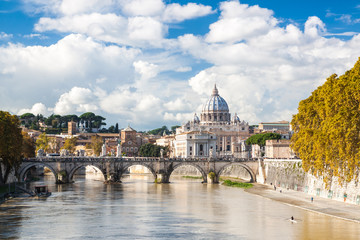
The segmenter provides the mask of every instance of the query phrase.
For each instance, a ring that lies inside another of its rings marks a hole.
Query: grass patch
[[[222,184],[226,186],[237,187],[247,189],[253,187],[253,184],[249,183],[238,182],[234,182],[230,180],[225,180]]]
[[[195,179],[202,179],[202,176],[182,176],[182,178]]]

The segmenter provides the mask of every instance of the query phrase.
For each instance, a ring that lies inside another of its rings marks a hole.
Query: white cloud
[[[77,87],[73,87],[69,92],[62,94],[56,104],[55,103],[54,113],[57,114],[61,115],[72,114],[75,112],[83,112],[96,111],[98,108],[96,104],[96,98],[94,98],[94,95],[90,89]]]
[[[122,6],[124,13],[128,15],[129,16],[156,16],[160,15],[163,10],[164,10],[165,6],[162,0],[126,0],[121,2],[123,6]]]
[[[154,77],[158,74],[159,70],[159,68],[157,65],[150,63],[146,62],[139,60],[141,61],[134,62],[133,65],[135,69],[135,71],[139,73],[141,75],[141,79],[144,80],[146,80]]]
[[[8,34],[4,32],[0,32],[0,40],[8,40],[12,38],[14,36],[12,34]]]
[[[208,15],[214,12],[210,6],[205,6],[201,4],[189,3],[186,5],[182,5],[175,3],[166,6],[166,8],[163,14],[163,20],[166,22],[182,22],[182,21],[198,17],[200,17]]]
[[[256,5],[254,6],[249,6],[245,4],[241,4],[237,1],[232,1],[228,2],[222,2],[220,6],[221,11],[221,15],[220,20],[210,25],[210,31],[205,39],[209,42],[235,42],[245,40],[251,37],[264,34],[266,33],[277,24],[277,20],[272,16],[273,12],[270,10],[262,8]]]
[[[35,115],[42,114],[44,116],[46,116],[50,113],[49,112],[47,108],[43,103],[36,103],[30,108],[32,109],[22,109],[16,114],[21,115],[25,113],[31,113]]]

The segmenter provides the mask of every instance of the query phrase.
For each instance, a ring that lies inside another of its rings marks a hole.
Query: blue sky
[[[19,114],[26,112],[41,113],[45,115],[56,114],[79,114],[89,111],[105,116],[109,127],[117,122],[124,128],[129,124],[140,131],[164,125],[169,126],[189,121],[195,112],[200,114],[202,105],[210,95],[213,84],[217,83],[220,94],[227,101],[232,113],[237,113],[241,119],[252,124],[264,121],[291,120],[291,116],[296,113],[298,102],[306,97],[332,73],[340,74],[352,67],[360,55],[360,1],[296,1],[274,0],[217,1],[106,0],[28,0],[24,1],[0,1],[0,109]]]

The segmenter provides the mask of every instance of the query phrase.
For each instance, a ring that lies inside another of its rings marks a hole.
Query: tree
[[[72,138],[67,138],[66,137],[65,142],[62,148],[62,149],[66,149],[67,150],[71,153],[73,153],[75,150],[76,145],[78,138],[76,137],[70,137]]]
[[[22,161],[22,157],[23,137],[21,133],[20,124],[18,117],[7,112],[0,111],[0,156],[1,160],[0,169],[0,183],[2,184],[6,183],[9,175],[12,170],[16,170],[20,165]]]
[[[139,150],[139,155],[145,157],[160,157],[160,150],[163,149],[164,149],[166,153],[168,148],[157,145],[156,145],[149,143],[142,145]]]
[[[114,131],[115,133],[119,133],[119,126],[117,122],[115,125],[115,130]]]
[[[256,145],[262,146],[262,147],[266,145],[266,140],[279,139],[281,139],[281,135],[277,133],[264,133],[260,134],[257,134],[253,135],[246,140],[246,144],[249,145],[258,144]]]
[[[47,152],[49,148],[49,139],[46,135],[46,133],[42,133],[42,135],[41,133],[36,141],[36,151],[40,150],[38,149],[43,149],[45,153],[46,152]]]
[[[359,177],[360,157],[360,62],[360,58],[353,68],[340,77],[335,74],[329,77],[324,84],[312,92],[311,96],[299,103],[298,112],[293,118],[291,122],[294,134],[291,140],[291,147],[302,160],[302,166],[305,171],[309,171],[318,176],[323,176],[326,183],[330,183],[333,176],[338,177],[340,183],[347,182]]]
[[[166,134],[170,134],[170,132],[167,127],[168,126],[163,126],[160,128],[154,129],[147,132],[148,134],[155,135],[162,135],[164,132],[164,130]]]
[[[90,146],[92,150],[93,149],[95,155],[99,156],[102,150],[103,141],[101,137],[99,136],[92,136],[91,138],[91,142]]]
[[[176,125],[171,127],[171,131],[172,133],[176,133],[176,129],[182,126]]]
[[[114,133],[115,132],[115,128],[112,124],[108,129],[109,134],[110,133]]]
[[[23,144],[22,149],[23,157],[27,158],[34,157],[35,157],[35,148],[36,150],[35,142],[26,132],[22,132],[23,140]]]

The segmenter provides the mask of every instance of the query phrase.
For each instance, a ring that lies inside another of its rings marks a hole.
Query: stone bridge
[[[218,183],[220,177],[225,169],[233,165],[237,165],[242,167],[251,175],[251,182],[257,182],[257,179],[263,177],[263,159],[259,158],[166,158],[132,157],[78,157],[74,156],[56,157],[40,157],[25,159],[18,170],[18,177],[20,181],[23,181],[28,171],[33,167],[41,166],[46,167],[51,170],[55,177],[57,183],[69,183],[73,182],[73,177],[78,169],[88,166],[93,166],[100,170],[106,181],[120,182],[122,175],[126,172],[129,167],[136,165],[140,165],[149,169],[158,183],[168,183],[171,175],[176,168],[183,166],[193,166],[201,173],[204,183]]]

